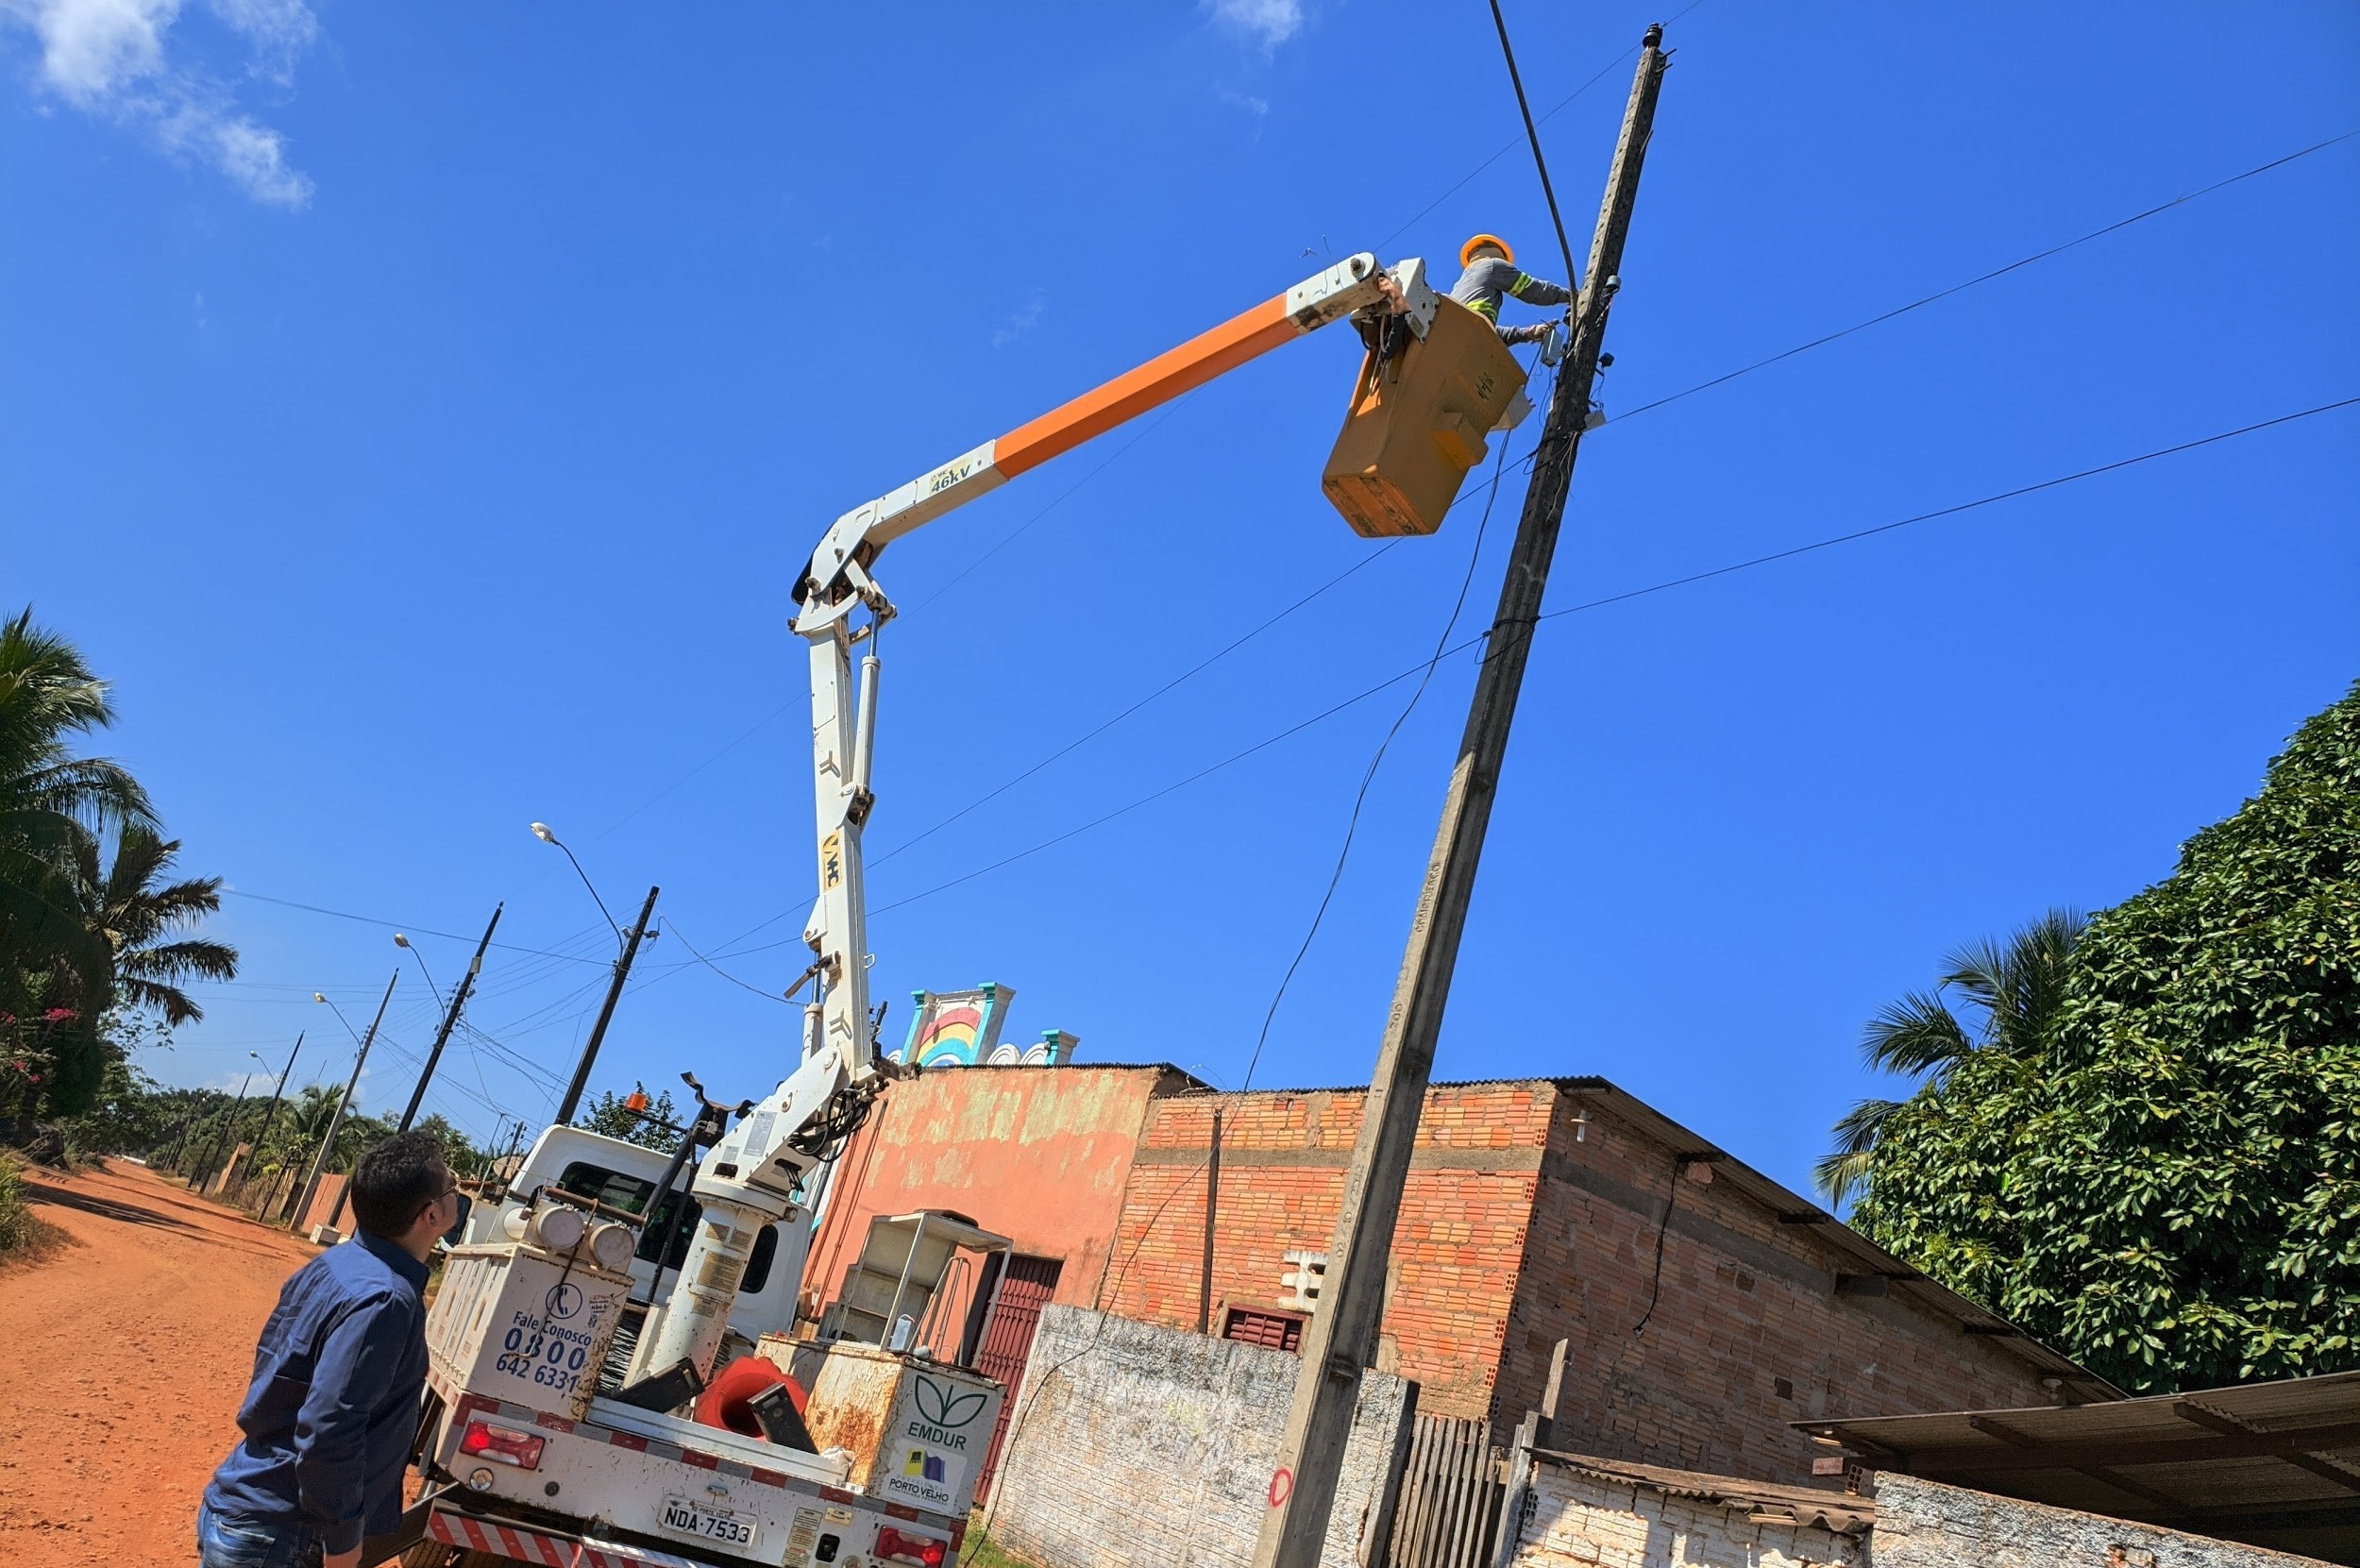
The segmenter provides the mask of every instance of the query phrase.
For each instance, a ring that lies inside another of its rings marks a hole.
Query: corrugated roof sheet
[[[1535,1450],[1535,1459],[1612,1485],[1625,1485],[1746,1514],[1753,1523],[1814,1527],[1847,1535],[1863,1534],[1873,1526],[1877,1509],[1872,1499],[1841,1492],[1782,1486],[1723,1475],[1689,1472],[1559,1451]]]
[[[1795,1423],[1800,1431],[1844,1444],[1871,1465],[1973,1489],[2360,1565],[2360,1372],[2089,1405]]]

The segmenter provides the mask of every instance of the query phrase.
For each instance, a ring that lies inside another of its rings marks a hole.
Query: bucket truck
[[[762,1296],[795,1300],[823,1173],[892,1078],[915,1071],[879,1056],[869,1007],[862,834],[872,810],[880,632],[896,613],[875,572],[886,547],[1004,482],[1275,347],[1350,316],[1367,351],[1323,489],[1358,532],[1432,533],[1492,432],[1521,413],[1524,373],[1481,318],[1432,291],[1416,259],[1387,268],[1362,252],[1056,409],[844,514],[826,531],[791,592],[809,657],[818,895],[802,935],[815,954],[799,1065],[761,1102],[706,1121],[712,1144],[693,1170],[694,1232],[661,1301],[649,1302],[620,1371],[615,1336],[633,1311],[634,1260],[670,1261],[641,1234],[664,1201],[613,1202],[535,1168],[544,1148],[580,1150],[581,1131],[551,1128],[503,1205],[455,1249],[429,1319],[430,1394],[415,1456],[433,1495],[413,1514],[426,1535],[403,1556],[406,1568],[510,1560],[574,1564],[767,1564],[937,1568],[956,1550],[1003,1391],[947,1350],[945,1259],[952,1249],[1004,1250],[1005,1240],[938,1213],[878,1222],[861,1267],[896,1284],[874,1311],[832,1313],[827,1324],[876,1324],[875,1341],[761,1332],[751,1353],[716,1368],[749,1270],[767,1244]],[[748,1391],[735,1409],[713,1400],[724,1383]]]

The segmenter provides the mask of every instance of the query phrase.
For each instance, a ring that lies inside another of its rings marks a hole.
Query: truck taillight
[[[537,1469],[546,1439],[524,1432],[477,1420],[467,1423],[459,1447],[462,1454],[485,1458],[528,1470]],[[937,1557],[928,1568],[936,1568],[941,1560]]]
[[[906,1535],[889,1526],[880,1528],[874,1553],[876,1557],[925,1568],[941,1568],[947,1557],[947,1542]]]

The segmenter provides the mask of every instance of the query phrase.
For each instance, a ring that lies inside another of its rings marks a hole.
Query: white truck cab
[[[475,1203],[462,1227],[460,1245],[508,1240],[507,1216],[524,1210],[534,1192],[545,1188],[561,1189],[639,1219],[641,1239],[632,1264],[632,1297],[615,1335],[606,1383],[619,1382],[638,1340],[656,1278],[656,1252],[667,1234],[673,1239],[665,1264],[665,1289],[676,1278],[697,1227],[700,1206],[682,1188],[649,1210],[669,1162],[669,1155],[580,1128],[552,1124],[538,1137],[499,1201]],[[732,1312],[720,1364],[751,1351],[765,1335],[787,1335],[794,1329],[797,1292],[812,1228],[809,1214],[801,1210],[764,1227],[756,1241]],[[675,1227],[672,1208],[684,1202],[688,1212]]]

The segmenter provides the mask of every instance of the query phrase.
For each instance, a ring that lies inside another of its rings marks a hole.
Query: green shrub
[[[36,1250],[55,1233],[33,1213],[26,1196],[22,1162],[13,1155],[0,1154],[0,1260]]]

